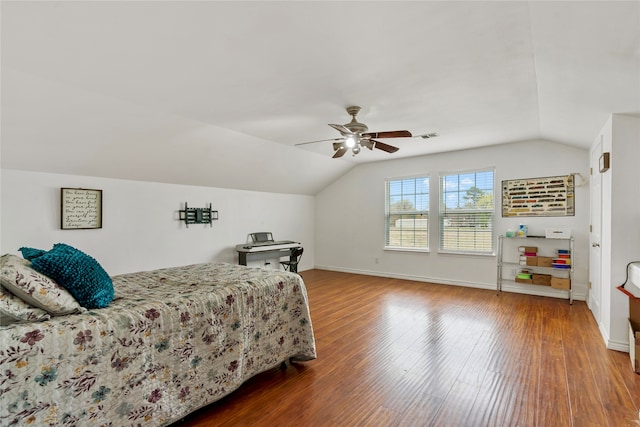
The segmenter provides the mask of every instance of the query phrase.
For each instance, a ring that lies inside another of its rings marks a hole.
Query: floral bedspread
[[[270,369],[291,358],[304,361],[314,359],[316,351],[305,285],[298,274],[219,263],[211,263],[122,275],[113,277],[116,298],[108,308],[92,310],[82,314],[61,316],[42,322],[14,324],[0,328],[0,425],[165,426],[230,393],[255,374]]]

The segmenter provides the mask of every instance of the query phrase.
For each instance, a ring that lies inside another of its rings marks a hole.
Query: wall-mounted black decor
[[[211,225],[213,220],[218,220],[218,211],[212,210],[212,204],[210,203],[207,208],[189,208],[186,201],[185,204],[185,209],[179,211],[179,219],[184,221],[188,229],[188,224],[200,224],[207,223]]]

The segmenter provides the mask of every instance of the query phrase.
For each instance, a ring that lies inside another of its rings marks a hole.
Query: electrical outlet
[[[379,264],[379,258],[375,258],[374,260],[375,264]]]

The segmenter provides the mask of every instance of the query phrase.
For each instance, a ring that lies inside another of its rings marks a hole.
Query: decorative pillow
[[[70,293],[48,277],[41,274],[32,268],[29,261],[23,259],[18,256],[10,254],[5,254],[0,259],[0,284],[10,292],[24,302],[38,308],[40,308],[53,315],[62,315],[82,311],[81,307]]]
[[[91,309],[107,307],[114,297],[114,291],[111,278],[95,259],[79,250],[66,244],[56,243],[52,250],[45,252],[39,256],[32,258],[32,268],[48,276],[57,282],[71,293],[81,306]]]
[[[23,247],[19,249],[25,259],[30,260],[39,256],[43,255],[46,251],[39,249],[31,248],[27,247]]]
[[[3,287],[0,286],[0,325],[5,325],[17,322],[27,322],[47,320],[51,316],[45,311],[38,308],[32,307],[11,293]]]

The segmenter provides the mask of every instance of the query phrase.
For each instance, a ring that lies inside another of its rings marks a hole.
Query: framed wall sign
[[[75,188],[61,188],[61,229],[91,229],[102,228],[102,190]]]

